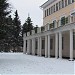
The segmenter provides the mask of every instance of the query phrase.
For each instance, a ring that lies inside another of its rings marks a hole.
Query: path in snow
[[[67,60],[61,59],[63,60],[59,59],[51,58],[47,58],[35,56],[27,55],[20,53],[0,53],[0,74],[74,74],[74,61],[69,61],[66,59]]]

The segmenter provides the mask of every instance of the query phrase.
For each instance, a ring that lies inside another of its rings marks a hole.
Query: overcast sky
[[[17,9],[19,14],[20,19],[22,23],[23,24],[28,16],[28,12],[29,13],[34,25],[35,27],[35,25],[42,26],[43,24],[43,12],[41,8],[40,7],[43,3],[47,1],[48,0],[9,0],[9,1],[13,8],[13,12]],[[15,13],[13,13],[13,14],[14,14]]]

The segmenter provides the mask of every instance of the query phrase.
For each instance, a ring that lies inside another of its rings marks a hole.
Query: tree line
[[[28,32],[29,31],[30,31],[37,28],[38,27],[34,27],[31,19],[28,15],[28,17],[23,25],[21,25],[21,22],[19,18],[18,11],[16,10],[14,14],[15,14],[13,19],[10,14],[12,12],[11,9],[10,4],[6,1],[8,0],[0,0],[0,51],[9,52],[11,51],[16,52],[21,52],[22,51],[23,43],[23,34]]]

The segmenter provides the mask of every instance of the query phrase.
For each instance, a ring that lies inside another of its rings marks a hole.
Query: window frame
[[[64,0],[62,0],[62,8],[64,8]]]
[[[58,9],[59,5],[60,4],[56,3],[56,11],[60,10]]]
[[[45,16],[46,18],[46,14],[47,14],[45,9]]]

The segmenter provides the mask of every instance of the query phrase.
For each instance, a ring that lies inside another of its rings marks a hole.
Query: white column
[[[59,20],[59,28],[61,25],[61,20]]]
[[[42,44],[42,38],[40,36],[40,49],[39,53],[40,51],[40,56],[41,56]]]
[[[30,40],[31,39],[27,40],[27,54],[30,54]]]
[[[45,57],[47,57],[48,53],[47,49],[48,51],[47,47],[48,46],[47,42],[48,44],[47,39],[47,34],[45,37]]]
[[[35,55],[35,38],[33,38],[32,41],[32,55]]]
[[[40,57],[40,38],[38,36],[38,54]]]
[[[70,30],[70,60],[73,60],[73,30]]]
[[[48,30],[50,30],[50,25],[48,23]]]
[[[50,35],[48,35],[48,56],[50,59]]]
[[[63,33],[59,32],[59,58],[62,58],[62,34]]]
[[[23,45],[23,54],[26,54],[26,40],[24,40]]]
[[[58,33],[56,33],[55,36],[55,58],[58,58]]]
[[[57,20],[55,23],[55,28],[57,28]]]

